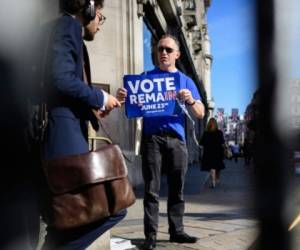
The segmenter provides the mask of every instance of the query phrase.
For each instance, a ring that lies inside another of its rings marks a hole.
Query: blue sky
[[[144,22],[143,24],[143,32],[144,38],[143,42],[144,44],[144,70],[150,70],[154,68],[151,57],[151,34],[149,30],[147,28]]]
[[[247,106],[250,102],[257,85],[256,74],[256,68],[255,25],[255,17],[254,12],[255,8],[253,0],[213,0],[211,5],[208,9],[207,17],[208,29],[211,41],[211,51],[213,56],[212,75],[212,95],[214,99],[216,108],[221,107],[225,108],[225,113],[231,114],[231,108],[238,108],[240,114],[244,113]]]

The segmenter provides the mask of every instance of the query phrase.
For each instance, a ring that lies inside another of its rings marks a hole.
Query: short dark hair
[[[71,14],[76,14],[85,7],[89,0],[60,0],[60,8],[61,12],[67,12]],[[94,0],[96,8],[97,7],[103,8],[104,4],[104,0]]]
[[[180,49],[180,45],[179,41],[176,37],[172,35],[167,33],[168,34],[165,34],[160,38],[158,42],[163,39],[168,38],[170,38],[174,40],[178,48],[179,51]]]

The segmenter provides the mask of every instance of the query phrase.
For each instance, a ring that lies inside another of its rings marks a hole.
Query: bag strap
[[[193,136],[193,141],[195,142],[196,146],[202,149],[202,147],[199,143],[197,139],[195,128],[195,122],[192,118],[187,109],[185,103],[180,100],[177,97],[176,100],[178,104],[181,109],[185,114],[188,118],[192,124]]]
[[[113,142],[112,138],[110,134],[101,120],[99,120],[99,123],[102,129],[107,136],[109,138],[105,138],[111,141],[111,144]]]
[[[110,134],[101,120],[98,120],[99,123],[103,131],[106,135],[108,137],[100,137],[96,136],[90,137],[88,138],[91,139],[102,140],[108,142],[110,144],[117,144],[119,143],[115,143],[112,139],[112,138]],[[125,159],[130,163],[132,163],[132,159],[131,161],[123,152],[122,150],[122,154]],[[94,151],[94,146],[92,142],[92,151]]]

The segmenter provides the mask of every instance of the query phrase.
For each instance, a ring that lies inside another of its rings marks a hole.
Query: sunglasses
[[[164,47],[160,46],[159,48],[158,46],[158,52],[160,53],[164,53],[162,52],[167,51],[165,52],[169,54],[172,53],[174,50],[175,52],[175,49],[168,47]]]

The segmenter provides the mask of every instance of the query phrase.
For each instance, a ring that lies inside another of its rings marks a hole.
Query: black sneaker
[[[189,234],[183,233],[181,234],[172,235],[171,234],[169,242],[170,240],[170,242],[185,243],[196,243],[198,239],[195,237],[187,235]]]
[[[146,238],[145,242],[144,243],[143,248],[146,250],[151,250],[155,249],[156,245],[156,236],[151,236],[153,237]]]

